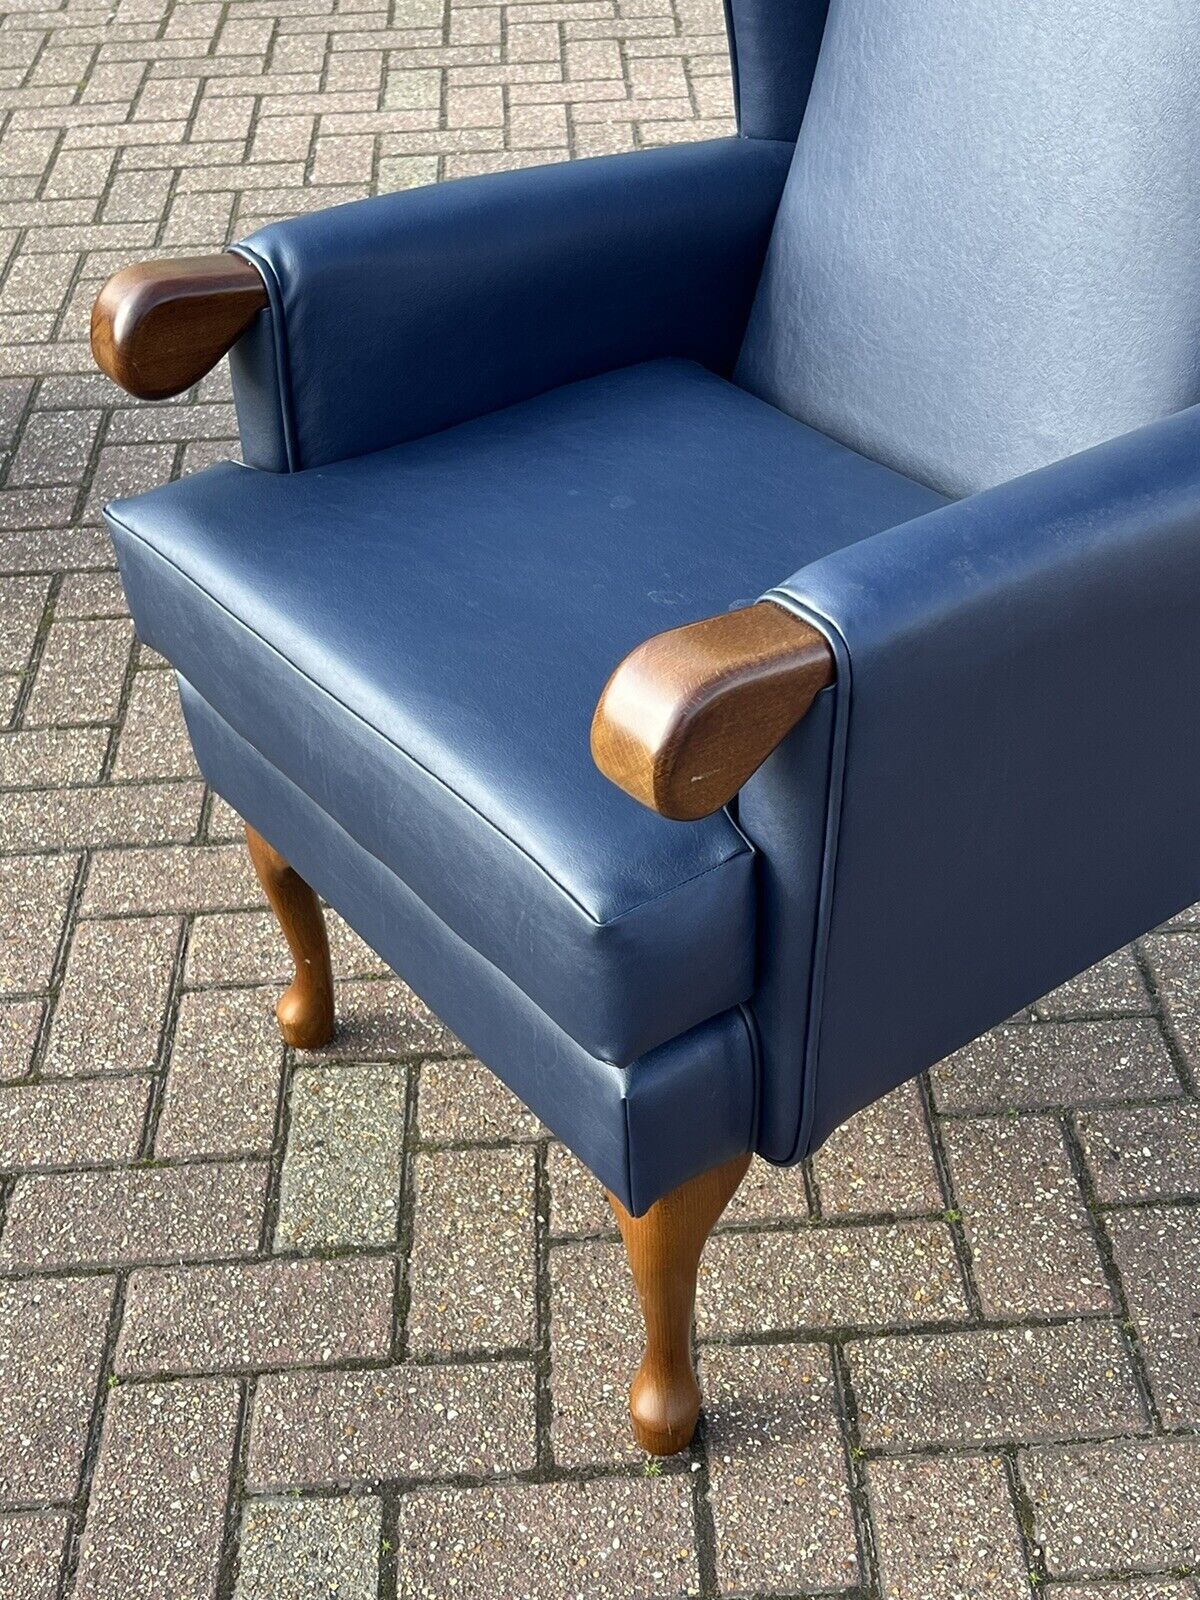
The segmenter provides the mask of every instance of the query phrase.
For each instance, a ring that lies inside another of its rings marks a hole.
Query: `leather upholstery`
[[[815,724],[764,768],[740,809],[742,824],[785,876],[810,847],[811,797],[830,772],[814,971],[775,972],[764,984],[791,988],[790,1005],[759,1013],[765,1064],[762,1146],[783,1160],[805,1153],[854,1110],[1200,897],[1195,721],[1200,698],[1200,407],[837,551],[798,571],[772,593],[824,627],[840,655],[829,741]],[[760,944],[766,967],[785,956],[769,935]]]
[[[727,374],[737,354],[791,153],[791,145],[728,139],[492,175],[391,194],[270,225],[235,247],[263,272],[271,304],[230,358],[245,460],[273,471],[314,466],[394,445],[585,377],[663,355],[690,358]]]
[[[217,711],[590,1053],[620,1065],[752,995],[755,957],[754,857],[725,813],[688,828],[640,808],[595,771],[587,742],[591,714],[610,668],[647,635],[748,600],[783,570],[935,505],[939,497],[842,448],[691,363],[660,361],[587,381],[403,447],[283,478],[233,465],[212,468],[108,510],[127,591],[141,637],[167,656]]]
[[[414,893],[215,713],[185,680],[179,680],[187,722],[200,763],[213,785],[255,828],[267,835],[308,882],[334,902],[347,921],[425,997],[440,1017],[561,1137],[633,1214],[641,1214],[660,1194],[748,1148],[753,1134],[757,1082],[752,1025],[742,1009],[732,1009],[620,1068],[592,1057],[542,1013],[524,992],[441,922]]]
[[[1056,0],[1052,7],[1011,0],[833,0],[816,77],[738,371],[738,381],[792,414],[898,470],[956,496],[994,484],[1200,401],[1200,34],[1193,0],[1153,0],[1138,6],[1107,0]]]
[[[746,138],[795,141],[803,117],[821,44],[829,0],[724,0],[738,127]]]

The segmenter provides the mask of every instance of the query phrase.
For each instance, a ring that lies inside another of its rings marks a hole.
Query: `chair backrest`
[[[833,0],[795,155],[736,375],[745,386],[803,421],[947,493],[963,494],[1014,476],[1200,400],[1200,20],[1194,0]]]

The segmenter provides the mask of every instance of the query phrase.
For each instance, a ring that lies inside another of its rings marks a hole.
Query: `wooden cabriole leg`
[[[334,1027],[333,985],[328,942],[323,913],[317,895],[274,848],[247,823],[244,831],[254,869],[287,940],[295,965],[295,979],[279,1000],[275,1011],[284,1040],[291,1046],[308,1049],[320,1048],[330,1040]]]
[[[646,1331],[646,1350],[630,1391],[630,1409],[635,1436],[643,1449],[656,1456],[672,1455],[689,1445],[699,1416],[701,1398],[693,1363],[691,1335],[698,1266],[707,1237],[744,1176],[751,1158],[747,1153],[695,1177],[662,1197],[643,1216],[633,1219],[614,1195],[605,1191],[622,1235],[643,1311]]]

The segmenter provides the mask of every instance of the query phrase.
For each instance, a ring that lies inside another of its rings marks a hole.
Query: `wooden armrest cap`
[[[142,399],[162,399],[181,393],[205,375],[225,355],[268,299],[258,270],[239,256],[224,253],[140,263],[121,270],[104,284],[94,304],[91,319],[91,349],[98,366],[125,390]]]
[[[789,731],[801,720],[818,692],[834,680],[835,664],[828,642],[818,630],[776,604],[760,603],[656,635],[632,651],[619,665],[602,692],[591,728],[591,750],[597,766],[611,781],[652,810],[674,820],[697,820],[725,806]]]

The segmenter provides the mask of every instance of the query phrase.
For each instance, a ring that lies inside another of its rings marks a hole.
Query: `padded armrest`
[[[793,147],[780,141],[726,139],[492,175],[397,193],[274,224],[232,248],[260,270],[270,297],[270,316],[257,318],[231,355],[244,455],[251,464],[275,470],[314,466],[403,442],[599,372],[662,356],[687,357],[726,373],[736,358]]]
[[[1200,411],[1199,406],[845,548],[797,572],[770,596],[819,626],[835,646],[837,717],[814,994],[820,994],[819,1064],[807,1077],[808,1122],[801,1147],[812,1148],[851,1110],[846,1084],[862,1104],[1200,897],[1200,829],[1197,822],[1200,684]],[[777,774],[739,814],[753,839],[804,826]]]

